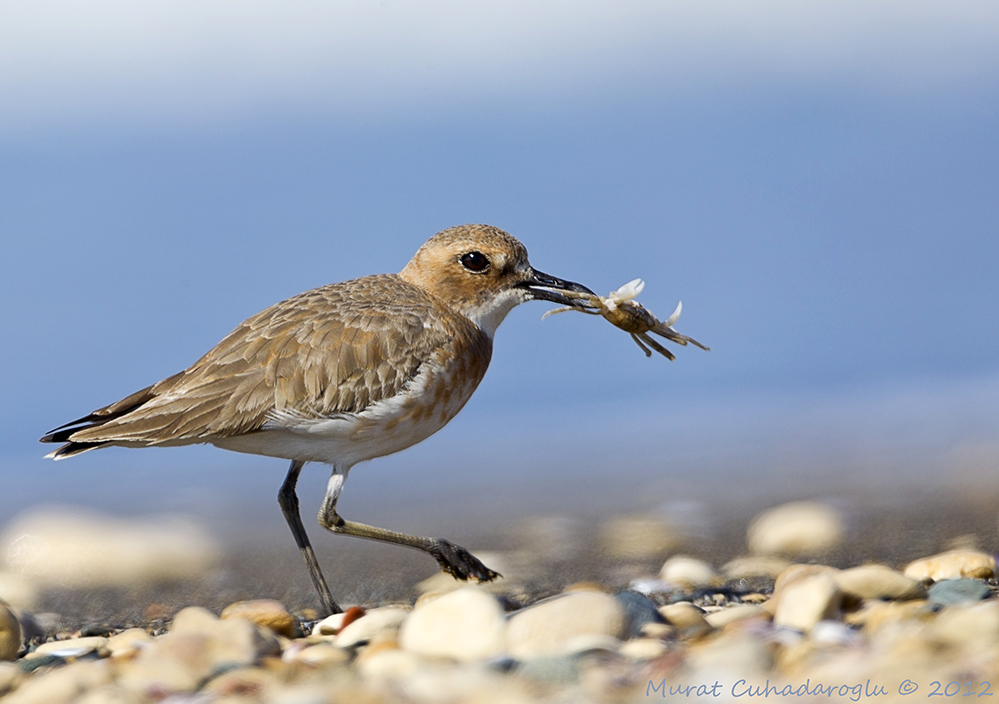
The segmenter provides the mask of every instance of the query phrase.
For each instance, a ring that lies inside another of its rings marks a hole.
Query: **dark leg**
[[[278,496],[278,500],[285,518],[303,555],[311,577],[322,603],[324,616],[341,612],[340,608],[334,600],[323,576],[300,517],[299,506],[296,490],[298,476],[305,463],[301,461],[293,461]]]
[[[432,556],[437,560],[443,571],[458,579],[465,580],[473,578],[480,582],[490,581],[502,576],[487,567],[464,548],[442,539],[413,536],[368,525],[345,520],[336,513],[336,505],[341,487],[347,475],[343,472],[334,468],[319,516],[319,523],[325,528],[333,533],[392,543],[424,551]]]

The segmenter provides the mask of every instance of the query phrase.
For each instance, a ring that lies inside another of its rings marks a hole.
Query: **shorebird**
[[[60,460],[106,446],[143,447],[208,443],[224,449],[292,460],[278,499],[326,613],[339,612],[301,521],[295,484],[306,462],[330,464],[332,472],[318,516],[319,524],[329,532],[398,544],[430,553],[444,571],[461,580],[491,581],[499,576],[465,549],[444,539],[414,536],[342,519],[335,507],[350,469],[359,462],[394,453],[420,442],[444,427],[466,403],[486,373],[497,328],[513,307],[532,298],[574,307],[581,303],[559,291],[592,294],[587,287],[543,273],[531,267],[525,247],[505,231],[486,225],[464,225],[439,232],[425,243],[400,273],[370,276],[321,287],[282,301],[246,320],[189,368],[54,430],[40,439],[43,443],[65,443],[46,457]]]

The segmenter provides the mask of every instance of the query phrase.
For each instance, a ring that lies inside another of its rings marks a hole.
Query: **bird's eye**
[[[480,273],[485,271],[489,266],[489,260],[485,255],[478,251],[474,251],[464,254],[460,259],[461,264],[468,270],[475,273]]]

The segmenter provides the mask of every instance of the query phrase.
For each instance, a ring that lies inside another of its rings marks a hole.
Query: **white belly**
[[[320,462],[346,469],[360,462],[401,451],[425,439],[442,428],[459,412],[476,388],[479,379],[468,379],[455,383],[453,378],[429,370],[416,377],[406,391],[373,404],[360,413],[346,413],[324,418],[315,418],[292,412],[274,415],[258,432],[213,440],[212,444],[227,450],[311,462]]]

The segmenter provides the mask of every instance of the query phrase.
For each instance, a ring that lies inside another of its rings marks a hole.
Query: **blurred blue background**
[[[72,501],[121,512],[183,509],[244,530],[284,531],[275,500],[285,463],[206,448],[101,451],[56,464],[42,459],[41,433],[186,367],[243,319],[280,299],[329,282],[400,269],[428,236],[454,224],[483,221],[504,228],[526,243],[535,267],[606,292],[638,276],[647,281],[641,301],[664,318],[683,299],[678,330],[712,346],[712,352],[681,348],[676,362],[644,357],[626,335],[597,318],[567,314],[540,322],[545,304],[515,309],[499,332],[492,367],[472,402],[448,428],[415,449],[356,468],[341,503],[346,516],[418,531],[499,511],[645,510],[664,501],[721,494],[783,497],[868,487],[886,501],[960,481],[987,486],[999,461],[999,326],[995,325],[999,237],[999,5],[986,1],[549,2],[144,2],[6,2],[0,10],[0,314],[3,322],[0,510],[7,516],[39,501]],[[301,488],[305,515],[318,506],[327,470],[312,467]]]

